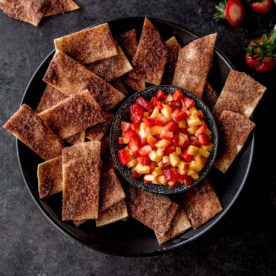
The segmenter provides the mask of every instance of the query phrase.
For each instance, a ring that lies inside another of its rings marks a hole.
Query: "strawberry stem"
[[[224,1],[220,1],[218,5],[215,6],[215,9],[216,11],[213,18],[216,21],[227,20],[225,13],[226,3],[227,5],[227,0],[222,0]]]

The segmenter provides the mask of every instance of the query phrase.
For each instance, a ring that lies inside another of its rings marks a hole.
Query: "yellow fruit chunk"
[[[169,161],[169,156],[165,155],[167,156],[163,156],[163,160],[162,158],[163,163],[169,163],[170,159]]]
[[[157,177],[153,175],[149,174],[147,174],[144,176],[144,180],[147,181],[149,181],[153,182],[157,180]]]
[[[196,126],[192,126],[188,128],[187,131],[190,135],[192,135],[197,131],[198,127]]]
[[[142,138],[146,138],[147,139],[149,135],[146,131],[145,129],[140,129],[139,132],[140,137]]]
[[[144,112],[144,117],[149,117],[150,115],[150,113],[148,112]]]
[[[210,152],[203,148],[200,148],[199,150],[199,154],[205,157],[206,158],[208,158],[210,156]]]
[[[162,109],[161,110],[162,115],[169,121],[172,119],[172,115],[171,117],[172,112],[172,108],[168,105],[164,104]]]
[[[181,148],[180,147],[176,147],[176,154],[179,155],[181,154]]]
[[[188,117],[187,122],[189,126],[189,127],[202,125],[202,121],[200,120],[196,114],[191,114],[189,118]]]
[[[161,157],[157,152],[153,150],[154,151],[151,151],[150,155],[149,153],[149,157],[152,161],[156,162],[158,162],[162,159],[162,155]]]
[[[150,166],[143,166],[143,165],[139,163],[135,166],[134,170],[138,173],[141,174],[146,174],[150,173]]]
[[[165,100],[166,102],[170,102],[173,101],[173,97],[172,94],[169,94]]]
[[[211,136],[212,135],[212,131],[210,129],[206,129],[204,133],[208,136]]]
[[[150,133],[148,134],[155,135],[161,134],[161,133],[163,129],[163,127],[161,126],[152,126],[154,127],[150,128]]]
[[[151,115],[150,114],[150,118],[156,118],[158,116],[159,112],[159,111],[158,107],[155,107]]]
[[[163,139],[159,141],[154,145],[158,148],[166,148],[169,144],[170,146],[171,142],[165,139]]]
[[[180,170],[184,171],[188,171],[185,169],[187,163],[183,162],[185,161],[180,161],[177,166]]]
[[[138,162],[137,159],[135,159],[131,160],[128,164],[127,162],[127,167],[130,168],[134,167]]]
[[[184,145],[184,143],[188,140],[188,136],[184,134],[180,133],[179,136],[179,144],[180,146]]]
[[[207,145],[203,145],[202,148],[205,149],[210,152],[213,150],[214,146],[214,144],[211,144]]]
[[[153,175],[157,176],[162,175],[163,172],[161,168],[159,167],[155,167],[155,168],[152,173]]]
[[[178,122],[179,128],[186,128],[187,124],[185,120],[182,120]]]
[[[143,121],[140,125],[140,130],[144,130],[148,128],[148,127]]]
[[[199,177],[198,173],[194,172],[193,172],[188,176],[190,176],[195,180],[197,180]]]
[[[190,113],[193,114],[199,115],[200,114],[199,110],[195,107],[193,107],[189,109]]]
[[[170,163],[173,167],[176,167],[180,161],[180,159],[177,154],[178,153],[174,152],[169,155]]]
[[[198,152],[199,150],[199,148],[195,146],[191,145],[187,148],[187,154],[195,156]]]
[[[160,176],[158,176],[158,181],[161,185],[165,185],[166,184],[166,180],[164,175]]]

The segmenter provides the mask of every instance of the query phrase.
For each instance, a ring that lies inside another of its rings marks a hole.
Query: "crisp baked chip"
[[[202,99],[208,107],[212,110],[214,107],[217,101],[219,96],[218,94],[210,84],[211,83],[207,82],[206,83],[204,91],[202,98]]]
[[[249,76],[244,73],[232,70],[231,70],[221,93],[213,110],[214,117],[218,119],[224,110],[227,110],[242,114],[243,115],[248,118],[250,118],[255,108],[265,92],[267,88],[262,85]]]
[[[102,212],[119,202],[123,200],[125,198],[125,194],[120,182],[119,181],[113,169],[112,169],[101,175],[100,194],[100,212]]]
[[[62,150],[63,146],[60,139],[54,134],[50,128],[48,128],[42,120],[30,107],[25,104],[23,104],[20,108],[6,123],[3,127],[18,139],[26,145],[31,149],[44,160],[48,160],[61,155]]]
[[[21,0],[1,0],[0,3],[0,7],[3,11],[5,13],[9,16],[15,19],[29,23],[35,26],[38,26],[46,11],[47,11],[48,5],[48,0],[27,0],[29,1]]]
[[[83,224],[83,223],[87,221],[86,219],[82,220],[73,220],[73,223],[78,227]]]
[[[181,47],[177,40],[175,36],[174,36],[165,42],[165,43],[168,49],[168,60],[165,69],[162,81],[163,84],[167,85],[171,85],[173,81],[174,74],[179,52],[181,48]]]
[[[124,84],[129,87],[133,90],[138,92],[145,89],[146,88],[146,84],[145,81],[136,79],[131,77],[128,74],[127,76],[123,76],[122,79]]]
[[[137,30],[133,29],[120,35],[117,38],[118,41],[123,50],[126,54],[131,62],[137,50],[138,46],[138,40],[137,36],[136,31]]]
[[[117,50],[118,54],[115,56],[102,60],[92,63],[86,65],[87,68],[94,73],[105,80],[109,82],[115,79],[120,77],[125,74],[129,72],[133,69],[130,63],[121,48],[118,45]]]
[[[122,100],[125,96],[120,92],[102,79],[74,60],[60,51],[57,50],[47,70],[43,80],[49,84],[62,92],[67,95],[70,95],[88,89],[91,94],[96,100],[99,104],[102,109],[106,111],[111,109]]]
[[[113,114],[108,112],[103,112],[103,114],[105,121],[101,123],[95,125],[87,129],[85,134],[87,139],[94,141],[101,140],[104,136],[106,134],[107,130],[111,123],[113,118]]]
[[[111,31],[110,31],[108,23],[105,23],[100,25],[83,30],[54,40],[55,48],[60,50],[65,53],[72,58],[82,64],[86,64],[91,63],[108,58],[114,56],[118,54],[115,41],[114,40]]]
[[[223,111],[218,121],[218,127],[220,135],[220,145],[217,158],[215,162],[215,167],[224,173],[226,172],[242,148],[255,125],[252,121],[240,114],[229,111]]]
[[[164,195],[155,194],[147,192],[143,190],[135,188],[131,185],[128,185],[126,191],[126,200],[128,208],[129,214],[135,219],[139,221],[148,227],[152,229],[161,236],[164,236],[166,232],[170,229],[172,222],[179,208],[179,205],[170,200],[170,198]]]
[[[67,97],[66,95],[53,87],[49,85],[47,85],[44,91],[36,110],[37,113],[39,113],[48,109],[66,99]]]
[[[66,156],[62,156],[63,191],[62,206],[62,220],[76,220],[97,219],[99,211],[100,176],[100,169],[101,165],[100,156],[100,142],[88,142],[86,143],[78,144],[66,149]],[[76,155],[76,148],[78,148],[78,155]]]
[[[118,78],[114,80],[109,83],[119,91],[125,95],[129,94],[128,93],[128,91],[123,82],[121,78]]]
[[[102,173],[103,173],[110,170],[111,169],[117,170],[117,168],[116,164],[115,164],[111,154],[110,147],[110,141],[109,136],[104,136],[101,141],[101,151],[102,169]]]
[[[127,206],[126,205],[125,200],[121,200],[121,201],[117,203],[111,207],[102,212],[101,211],[97,220],[96,218],[96,227],[98,227],[113,223],[118,221],[126,219],[128,216]]]
[[[49,16],[61,14],[79,9],[80,7],[72,0],[48,0],[49,6],[44,16]]]
[[[162,244],[168,241],[169,240],[174,238],[178,236],[183,233],[190,228],[191,228],[191,224],[185,212],[182,208],[180,208],[175,217],[170,228],[165,234],[166,235],[162,236],[157,233],[155,233],[159,244]]]
[[[80,132],[75,134],[74,135],[69,137],[70,138],[65,139],[66,142],[72,145],[75,145],[76,144],[85,142],[85,130],[84,130]]]
[[[49,109],[42,112],[38,114],[48,127],[52,129],[60,138],[65,139],[91,126],[95,125],[104,121],[105,119],[101,111],[99,106],[95,100],[91,95],[87,89],[85,91],[74,94],[62,102]]]
[[[168,56],[168,52],[167,48],[164,43],[159,32],[147,18],[145,18],[143,28],[138,47],[132,62],[134,68],[129,75],[134,78],[156,85],[160,85],[161,81],[167,61]]]
[[[202,97],[208,73],[212,63],[213,54],[216,40],[217,34],[211,34],[195,40],[191,42],[182,48],[179,52],[173,80],[172,84],[183,88],[193,93],[200,98]]]
[[[46,197],[57,193],[63,191],[62,170],[62,157],[60,156],[55,158],[54,158],[38,165],[38,169],[37,173],[38,179],[38,188],[40,200],[41,199]]]
[[[212,218],[217,214],[223,210],[218,198],[210,182],[206,178],[201,184],[183,193],[182,197],[183,201],[182,201],[184,209],[189,219],[193,229],[196,229]]]

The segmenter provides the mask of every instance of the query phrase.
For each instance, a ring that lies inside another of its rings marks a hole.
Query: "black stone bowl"
[[[212,166],[215,160],[217,152],[218,144],[218,133],[215,121],[211,112],[204,102],[194,95],[186,90],[179,87],[166,85],[162,85],[158,86],[153,86],[146,89],[140,92],[135,93],[124,102],[119,109],[116,114],[114,118],[111,126],[110,135],[110,141],[111,153],[115,163],[118,169],[125,179],[130,183],[138,188],[140,188],[150,192],[162,194],[174,194],[183,192],[193,187],[202,181],[206,177]],[[125,146],[118,145],[118,140],[122,133],[121,128],[121,122],[124,121],[130,122],[130,115],[129,106],[136,102],[136,99],[141,96],[148,100],[155,96],[160,88],[168,94],[172,94],[176,89],[180,89],[184,95],[194,100],[197,108],[203,112],[205,116],[205,121],[208,127],[213,133],[211,142],[215,145],[202,171],[201,171],[198,179],[194,181],[192,185],[188,186],[182,184],[174,188],[170,188],[168,185],[146,184],[144,183],[143,179],[135,179],[132,175],[131,169],[121,164],[118,157],[118,151]]]

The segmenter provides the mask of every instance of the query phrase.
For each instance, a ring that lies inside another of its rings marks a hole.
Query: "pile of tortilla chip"
[[[116,167],[111,157],[108,131],[117,104],[123,100],[128,94],[145,89],[147,85],[173,84],[188,90],[204,100],[213,112],[220,129],[222,140],[220,151],[215,166],[224,174],[235,159],[254,126],[250,118],[255,108],[265,91],[265,87],[243,73],[231,70],[220,96],[207,81],[208,74],[211,67],[216,38],[216,33],[195,40],[182,47],[175,36],[164,42],[160,33],[150,21],[145,18],[140,38],[138,39],[135,28],[114,38],[107,23],[59,38],[54,40],[56,51],[44,76],[43,80],[47,85],[35,111],[25,104],[9,119],[4,128],[24,143],[45,161],[38,166],[38,192],[41,199],[62,192],[62,212],[61,217],[63,221],[72,221],[77,227],[89,220],[94,220],[97,227],[123,220],[130,216],[153,230],[159,243],[162,244],[191,228],[196,229],[220,212],[222,207],[210,180],[206,179],[199,185],[173,199],[168,196],[150,193],[136,188],[126,183],[122,186],[117,176]]]
[[[69,0],[0,0],[0,9],[9,16],[20,21],[26,22],[31,24],[35,26],[38,26],[43,17],[61,14],[79,9],[79,7],[74,0]]]

